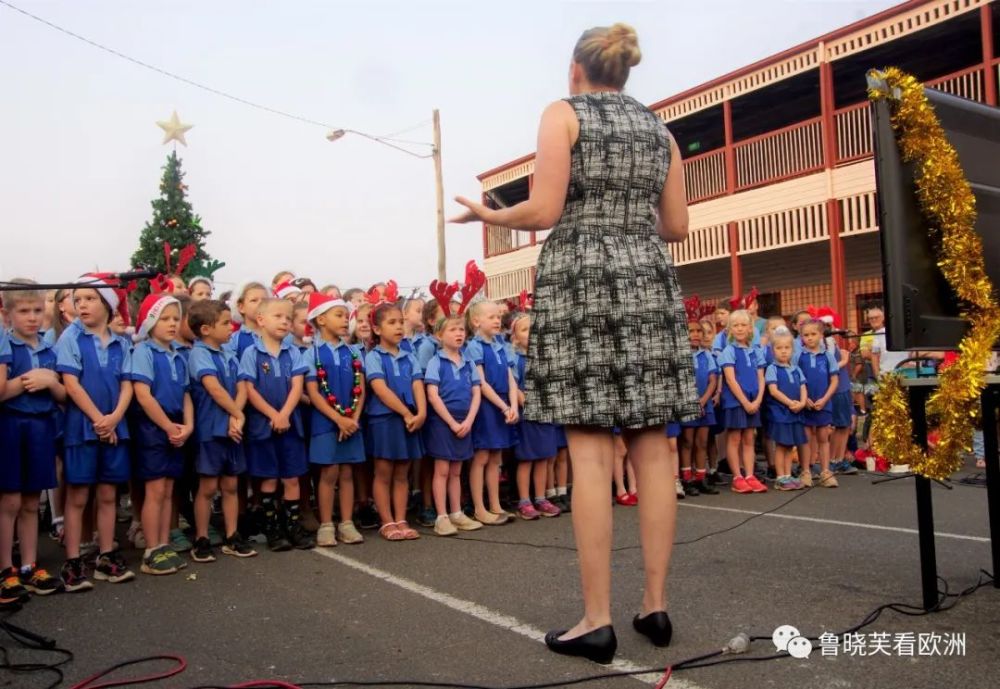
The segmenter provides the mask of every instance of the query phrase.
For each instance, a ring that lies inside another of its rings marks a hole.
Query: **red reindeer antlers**
[[[430,283],[429,289],[431,294],[438,303],[442,311],[443,315],[447,317],[451,315],[452,300],[454,296],[459,290],[459,286],[457,282],[449,284],[435,280]]]
[[[469,261],[466,266],[465,284],[460,287],[458,282],[449,284],[436,280],[431,282],[429,288],[431,294],[439,304],[445,317],[463,314],[477,293],[485,286],[486,276],[474,261]],[[461,291],[461,303],[458,309],[453,312],[453,297]]]
[[[730,299],[729,302],[732,310],[744,309],[749,308],[750,304],[755,302],[760,293],[755,285],[745,296],[738,295]]]

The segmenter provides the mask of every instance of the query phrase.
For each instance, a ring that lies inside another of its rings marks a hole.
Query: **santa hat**
[[[127,290],[117,285],[113,286],[117,281],[111,273],[86,273],[77,280],[77,284],[82,288],[86,287],[94,289],[108,306],[112,315],[117,311],[126,326],[130,325],[130,319],[127,301]]]
[[[273,292],[274,296],[280,299],[284,299],[301,293],[302,290],[298,287],[294,285],[289,281],[284,281],[274,287]]]
[[[319,292],[312,292],[309,296],[307,320],[311,322],[327,311],[334,308],[339,307],[348,308],[347,303],[343,299],[334,298]]]
[[[138,312],[137,321],[136,340],[143,340],[147,338],[167,306],[174,304],[179,306],[179,302],[176,298],[165,293],[149,294],[142,302]]]
[[[188,289],[193,290],[194,285],[198,283],[203,283],[208,285],[210,292],[214,290],[214,285],[212,281],[208,276],[199,275],[190,279],[188,283]]]

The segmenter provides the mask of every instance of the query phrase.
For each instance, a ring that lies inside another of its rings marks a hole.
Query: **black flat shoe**
[[[600,664],[607,664],[612,661],[617,648],[617,638],[611,625],[607,625],[577,637],[565,641],[558,638],[568,630],[551,631],[546,634],[545,642],[549,649],[559,654],[582,657]]]
[[[633,625],[636,631],[646,636],[656,647],[665,647],[670,644],[672,636],[672,625],[669,617],[667,613],[663,611],[659,611],[651,613],[644,617],[636,616],[633,621]]]

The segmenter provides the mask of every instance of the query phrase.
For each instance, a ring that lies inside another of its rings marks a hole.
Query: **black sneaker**
[[[696,485],[693,481],[682,481],[682,485],[686,496],[695,497],[699,496],[700,492]]]
[[[773,467],[768,467],[766,471],[766,479],[772,481],[777,479],[776,469]]]
[[[43,596],[58,592],[63,589],[63,585],[59,578],[50,574],[45,570],[33,565],[30,568],[21,570],[19,574],[22,585],[29,591],[34,594]]]
[[[171,553],[169,546],[163,546],[151,550],[149,554],[143,558],[140,569],[144,574],[157,575],[167,575],[176,573],[178,568],[172,558],[168,555],[168,551]]]
[[[134,579],[135,573],[128,568],[120,550],[116,550],[102,554],[98,557],[96,566],[94,572],[94,578],[101,581],[107,581],[110,583],[122,583]]]
[[[87,578],[83,563],[82,558],[78,557],[72,559],[66,560],[61,569],[60,577],[67,592],[75,592],[91,590],[94,584]]]
[[[13,566],[0,572],[0,606],[12,605],[16,603],[22,603],[27,602],[30,598],[30,594],[28,590],[22,583],[18,572]]]
[[[555,504],[565,513],[571,512],[571,501],[568,494],[564,494],[562,495],[557,495]]]
[[[299,519],[292,522],[288,531],[288,539],[294,548],[302,550],[307,550],[316,547],[316,537],[306,529]]]
[[[283,529],[276,525],[270,528],[266,533],[267,546],[273,552],[284,552],[292,549],[292,544],[286,535]]]
[[[196,562],[205,563],[214,562],[216,559],[210,540],[206,537],[197,538],[190,553],[191,559]]]
[[[379,528],[379,520],[377,512],[372,504],[369,503],[358,508],[354,520],[357,525],[360,529],[369,530]]]
[[[222,547],[222,553],[236,557],[247,558],[258,555],[257,551],[253,549],[237,531],[225,540]]]
[[[720,474],[721,473],[717,471],[713,472],[707,473],[706,482],[710,485],[715,486],[728,485],[729,481]]]
[[[427,508],[422,508],[417,512],[416,521],[420,526],[427,528],[433,528],[436,522],[437,516],[436,511],[432,506]]]
[[[719,495],[719,490],[713,486],[709,484],[708,480],[702,480],[694,483],[698,490],[702,494],[715,495]]]

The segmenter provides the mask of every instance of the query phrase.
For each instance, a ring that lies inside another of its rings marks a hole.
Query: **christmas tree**
[[[160,185],[160,198],[152,200],[153,216],[141,232],[138,249],[131,257],[132,266],[149,268],[166,274],[177,270],[181,250],[190,245],[195,249],[194,260],[187,265],[182,272],[185,281],[195,275],[197,267],[214,264],[204,248],[205,240],[210,232],[202,228],[200,217],[192,212],[192,207],[187,198],[187,186],[183,182],[184,174],[175,150],[168,155]],[[134,299],[141,301],[149,291],[148,281],[142,281],[133,295]],[[167,244],[173,254],[168,257],[164,251]]]

